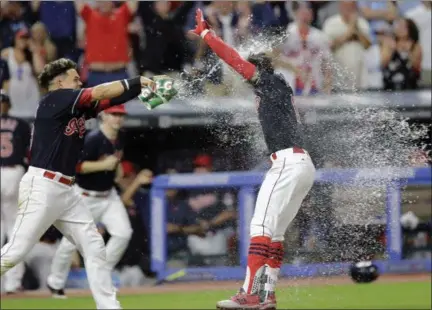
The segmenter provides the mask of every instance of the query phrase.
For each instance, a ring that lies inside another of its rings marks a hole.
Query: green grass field
[[[411,282],[407,283],[378,283],[359,285],[349,285],[305,286],[279,289],[278,294],[278,309],[379,309],[431,309],[431,283],[423,282]],[[226,299],[232,292],[223,290],[217,291],[166,293],[120,296],[120,300],[124,309],[215,309],[215,302],[221,299]],[[94,301],[89,297],[76,297],[65,300],[56,300],[48,298],[5,299],[1,300],[1,309],[95,309]]]

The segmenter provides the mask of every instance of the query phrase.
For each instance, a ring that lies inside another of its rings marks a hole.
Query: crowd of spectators
[[[274,39],[271,53],[274,57],[276,67],[288,80],[298,95],[308,95],[338,91],[355,91],[367,89],[403,90],[431,85],[431,1],[258,1],[204,1],[186,2],[164,1],[146,2],[82,1],[2,1],[0,17],[1,77],[0,84],[10,95],[13,106],[11,113],[20,116],[34,115],[40,93],[36,78],[45,63],[60,57],[67,57],[79,62],[82,80],[89,86],[139,73],[177,75],[181,72],[187,72],[181,77],[201,80],[203,85],[196,85],[201,91],[213,96],[232,95],[238,78],[220,62],[202,41],[193,40],[187,32],[194,27],[194,12],[197,7],[201,7],[214,31],[228,43],[247,52],[251,42]]]

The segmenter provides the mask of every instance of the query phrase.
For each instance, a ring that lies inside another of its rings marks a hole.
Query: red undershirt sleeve
[[[230,46],[224,42],[211,31],[210,31],[204,36],[204,40],[208,45],[216,54],[236,71],[246,79],[251,80],[255,74],[256,70],[255,65],[242,58],[238,52]]]

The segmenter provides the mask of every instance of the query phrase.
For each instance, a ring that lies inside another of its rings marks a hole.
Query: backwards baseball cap
[[[4,102],[10,105],[11,105],[9,96],[7,95],[2,91],[0,93],[0,102],[2,103]]]
[[[104,110],[104,113],[111,114],[127,114],[124,104],[120,105],[114,106]]]

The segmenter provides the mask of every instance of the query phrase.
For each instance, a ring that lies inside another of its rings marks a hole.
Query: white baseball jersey
[[[330,60],[330,52],[329,43],[325,34],[320,30],[310,26],[308,33],[301,35],[297,23],[291,23],[287,28],[289,35],[281,47],[283,56],[292,64],[303,72],[305,76],[310,76],[307,78],[303,78],[300,76],[296,76],[291,72],[283,72],[288,82],[292,85],[295,90],[300,90],[308,92],[308,89],[313,89],[320,90],[323,82],[323,71],[324,61]]]

